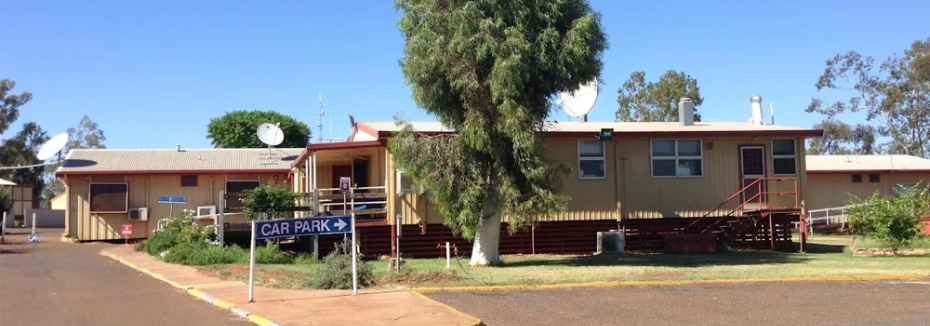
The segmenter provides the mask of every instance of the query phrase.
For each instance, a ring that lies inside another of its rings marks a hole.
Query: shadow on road
[[[687,267],[734,265],[780,264],[791,263],[801,263],[809,260],[802,256],[776,252],[734,251],[703,255],[661,254],[633,253],[570,257],[563,259],[530,259],[506,262],[503,267],[542,266],[651,266]]]

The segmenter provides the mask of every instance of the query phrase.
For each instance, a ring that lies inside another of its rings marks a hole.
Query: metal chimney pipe
[[[761,104],[762,100],[761,96],[756,95],[751,97],[751,101],[752,115],[751,123],[757,125],[763,125],[764,123],[762,109]]]
[[[693,125],[694,121],[694,113],[693,115],[694,108],[694,104],[688,97],[684,97],[680,99],[678,106],[679,110],[679,122],[683,125]]]

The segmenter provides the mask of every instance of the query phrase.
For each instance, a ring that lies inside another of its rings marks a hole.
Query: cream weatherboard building
[[[840,207],[852,204],[855,198],[866,198],[876,193],[884,195],[892,195],[902,188],[908,188],[920,184],[926,185],[930,180],[930,160],[908,155],[807,155],[808,165],[807,169],[809,189],[808,202],[808,207],[812,210]]]
[[[82,241],[122,239],[120,225],[133,224],[133,238],[147,238],[156,230],[159,220],[183,209],[196,210],[203,217],[222,208],[233,214],[226,220],[244,222],[241,212],[241,196],[244,190],[263,185],[277,185],[290,188],[290,165],[302,149],[177,149],[77,149],[69,151],[63,164],[55,173],[66,185],[66,219],[64,235]],[[186,204],[159,203],[160,196],[185,197]],[[225,207],[219,207],[220,192],[228,194]]]
[[[706,217],[737,215],[756,210],[783,210],[797,217],[807,206],[807,181],[804,139],[823,136],[823,130],[758,123],[742,122],[551,122],[545,126],[545,146],[551,156],[572,166],[574,171],[563,179],[563,193],[571,197],[566,212],[544,218],[537,230],[564,230],[541,237],[535,228],[522,246],[534,248],[561,236],[562,246],[554,250],[585,251],[595,245],[594,232],[648,223],[663,223],[676,230],[674,218],[687,225],[694,220]],[[323,214],[340,214],[353,208],[344,202],[338,188],[340,178],[349,177],[358,190],[356,205],[360,229],[379,230],[369,237],[383,242],[384,246],[371,246],[367,251],[387,255],[397,239],[394,235],[395,218],[399,216],[405,230],[408,252],[414,253],[419,238],[425,255],[451,236],[442,224],[445,219],[429,201],[429,194],[417,190],[394,163],[387,145],[390,138],[399,128],[394,121],[356,123],[347,142],[310,144],[293,163],[296,191],[306,194],[304,204],[315,207]],[[425,135],[441,135],[454,132],[437,122],[411,122],[417,133]],[[502,251],[519,251],[509,243],[506,235],[502,239]],[[581,238],[569,240],[563,238],[575,233]],[[663,237],[657,233],[650,236]]]

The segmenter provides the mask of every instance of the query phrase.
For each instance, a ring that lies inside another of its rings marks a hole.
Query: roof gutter
[[[280,169],[251,169],[229,170],[123,170],[101,171],[59,171],[54,174],[58,177],[69,176],[115,175],[174,175],[195,174],[199,175],[232,174],[277,174],[291,172],[290,168],[282,168]]]

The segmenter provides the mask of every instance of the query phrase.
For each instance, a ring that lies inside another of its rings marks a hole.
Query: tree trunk
[[[470,266],[493,266],[501,264],[499,250],[499,246],[501,223],[501,208],[494,208],[492,212],[485,213],[475,235],[470,263]]]

